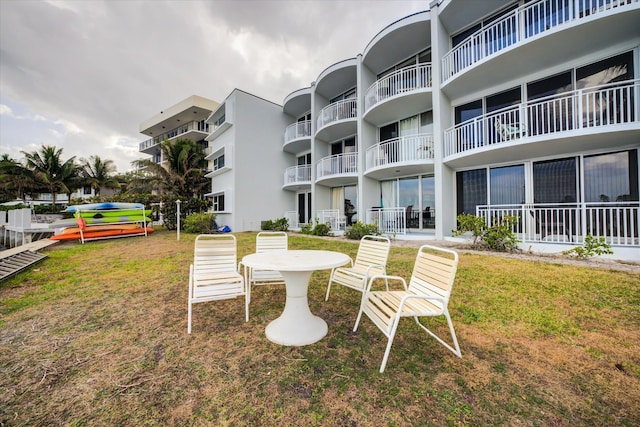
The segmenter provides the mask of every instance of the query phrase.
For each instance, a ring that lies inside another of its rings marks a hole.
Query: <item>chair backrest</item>
[[[381,236],[365,235],[361,240],[354,264],[354,267],[367,268],[372,265],[379,265],[386,266],[387,261],[390,248],[390,241],[388,237]],[[383,273],[382,269],[374,269],[373,274],[381,274]]]
[[[286,232],[282,231],[267,231],[263,232],[259,232],[256,237],[256,253],[271,251],[282,250],[288,250],[288,236]]]
[[[203,234],[196,237],[194,252],[194,271],[201,273],[206,272],[210,273],[215,272],[237,272],[237,245],[235,236],[231,234]]]
[[[418,294],[435,295],[443,298],[446,304],[450,296],[457,269],[458,261],[458,254],[452,250],[426,245],[422,245],[418,252],[409,285],[409,290]]]

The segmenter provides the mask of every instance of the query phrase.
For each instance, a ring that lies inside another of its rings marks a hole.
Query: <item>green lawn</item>
[[[91,242],[84,245],[66,243],[48,248],[48,258],[30,270],[0,284],[0,425],[68,425],[190,425],[405,426],[476,425],[571,426],[640,426],[640,274],[504,258],[460,251],[460,263],[449,307],[464,357],[459,359],[420,330],[410,318],[401,322],[384,375],[377,373],[387,341],[365,316],[356,334],[352,332],[361,294],[340,286],[333,287],[329,301],[324,301],[329,271],[313,273],[308,297],[312,311],[327,321],[330,332],[319,342],[305,347],[284,347],[269,342],[263,332],[267,324],[281,313],[285,298],[283,286],[260,286],[252,292],[249,323],[244,322],[244,300],[236,299],[195,305],[192,335],[186,334],[188,273],[195,236],[159,231],[149,236]],[[355,256],[358,242],[293,235],[289,237],[290,248],[337,250]],[[392,247],[388,272],[409,278],[417,249]],[[240,257],[255,251],[255,233],[236,233]],[[438,318],[426,322],[446,338],[446,324]]]

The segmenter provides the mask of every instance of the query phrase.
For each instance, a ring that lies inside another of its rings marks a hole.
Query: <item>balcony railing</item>
[[[331,104],[325,107],[321,110],[317,119],[317,129],[320,129],[330,123],[341,120],[356,118],[357,116],[357,101],[354,97],[349,99],[343,100]]]
[[[187,123],[155,137],[149,139],[139,144],[139,151],[143,151],[146,149],[159,144],[166,139],[170,139],[181,135],[193,130],[196,130],[204,133],[208,133],[208,125],[198,122],[194,122],[196,121]]]
[[[316,178],[321,178],[333,175],[340,175],[357,173],[357,165],[358,155],[357,151],[352,153],[345,153],[322,158],[317,164],[317,171]]]
[[[406,211],[405,207],[393,207],[389,208],[375,207],[366,211],[366,224],[374,224],[378,226],[378,229],[381,233],[389,235],[406,234]]]
[[[293,166],[286,169],[284,175],[284,185],[288,185],[304,183],[310,183],[311,179],[311,165],[301,165],[297,166]]]
[[[471,119],[446,130],[444,137],[444,157],[489,145],[511,143],[522,138],[553,134],[563,132],[640,122],[640,80],[631,80],[567,92],[526,102]]]
[[[612,202],[552,204],[492,205],[481,205],[476,208],[476,215],[484,217],[488,225],[497,222],[506,215],[517,216],[518,220],[512,230],[522,242],[542,242],[582,244],[586,236],[603,237],[609,245],[640,247],[640,224],[639,220],[640,202],[635,202]]]
[[[431,87],[432,81],[432,69],[431,64],[420,64],[403,68],[383,77],[368,88],[365,95],[365,112],[379,102],[402,93],[405,93],[420,89]]]
[[[298,211],[289,211],[285,212],[284,216],[288,221],[289,230],[290,229],[297,229],[300,227],[299,220],[299,216]]]
[[[301,138],[309,138],[311,135],[311,122],[308,120],[304,121],[298,122],[292,124],[287,127],[285,131],[284,140],[285,144],[293,140]]]
[[[418,135],[405,136],[385,141],[370,147],[366,152],[366,169],[388,165],[394,165],[398,163],[420,161],[434,158],[433,138],[433,134],[420,134]]]
[[[346,216],[341,216],[338,209],[329,209],[327,210],[320,210],[317,212],[318,216],[318,222],[321,224],[330,224],[331,230],[334,231],[344,230],[346,226]]]
[[[640,0],[538,0],[519,7],[504,16],[490,25],[483,28],[474,33],[444,56],[442,60],[442,81],[445,82],[460,72],[480,61],[497,53],[511,46],[522,42],[541,33],[551,30],[561,25],[566,25],[586,17],[604,13],[615,7],[619,7],[636,2]]]

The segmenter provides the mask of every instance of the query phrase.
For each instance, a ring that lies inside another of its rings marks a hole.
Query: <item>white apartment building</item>
[[[206,175],[212,179],[211,193],[206,195],[213,198],[213,212],[217,214],[216,221],[220,226],[227,225],[234,231],[261,230],[261,221],[283,217],[284,208],[289,205],[288,195],[281,190],[282,172],[292,160],[282,149],[282,134],[287,122],[281,106],[243,91],[235,89],[206,120],[211,131],[207,139],[210,153],[207,157],[212,171]]]
[[[209,133],[209,127],[205,120],[220,104],[217,102],[197,95],[193,95],[162,111],[141,123],[139,127],[139,132],[150,137],[139,144],[139,152],[150,155],[153,162],[161,164],[165,161],[161,149],[162,142],[166,140],[187,139],[200,144],[207,154],[209,153],[205,139]]]
[[[619,259],[640,259],[640,240],[638,152],[640,148],[640,0],[436,0],[425,3],[425,10],[391,23],[374,37],[358,56],[328,66],[309,87],[296,89],[285,98],[281,107],[240,91],[234,91],[206,121],[211,125],[212,197],[223,195],[223,205],[213,203],[215,210],[234,231],[259,230],[260,221],[287,216],[293,228],[314,218],[339,218],[333,224],[339,228],[357,220],[375,224],[398,238],[449,239],[459,213],[478,214],[490,221],[514,214],[519,218],[515,231],[525,250],[557,252],[583,243],[586,235],[605,236]],[[223,167],[215,165],[223,152]]]

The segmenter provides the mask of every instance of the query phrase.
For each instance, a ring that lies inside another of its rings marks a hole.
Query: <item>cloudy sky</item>
[[[0,0],[0,153],[17,160],[23,160],[22,151],[33,152],[45,144],[63,148],[63,158],[97,156],[115,161],[120,173],[129,170],[131,161],[145,157],[138,152],[138,144],[147,138],[138,132],[140,122],[193,94],[223,101],[235,87],[280,104],[291,91],[309,86],[325,68],[336,62],[356,56],[379,31],[397,19],[428,8],[429,1],[385,0],[279,0],[217,0],[209,1],[187,0],[82,0],[64,1]]]

